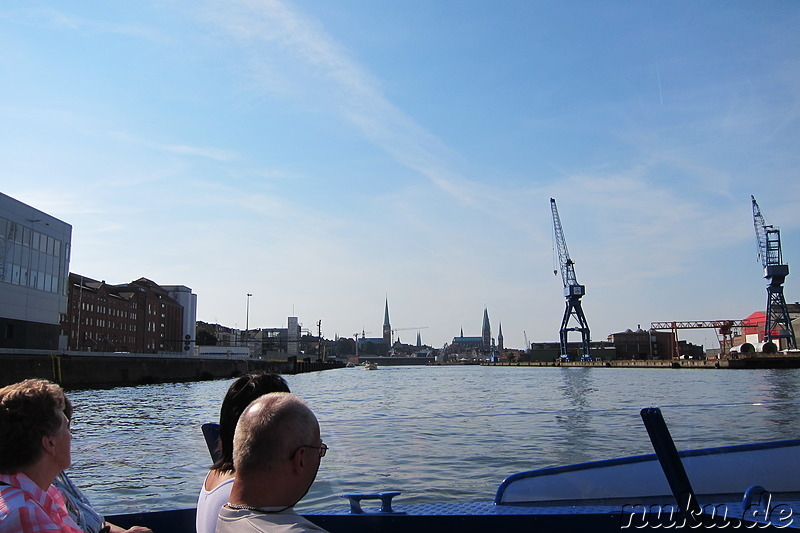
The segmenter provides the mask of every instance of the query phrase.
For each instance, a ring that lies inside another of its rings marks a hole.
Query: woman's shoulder
[[[205,479],[203,485],[203,489],[207,492],[215,492],[220,486],[232,483],[234,479],[234,475],[231,471],[223,472],[211,469]]]

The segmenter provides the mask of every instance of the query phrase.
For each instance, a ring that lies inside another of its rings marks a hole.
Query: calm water
[[[383,367],[378,371],[344,369],[286,377],[292,391],[305,398],[319,418],[323,440],[330,446],[312,490],[298,507],[299,511],[346,509],[341,493],[401,490],[398,502],[490,501],[504,476],[522,470],[653,452],[638,414],[640,407],[661,406],[679,449],[799,437],[800,370],[731,371],[723,370],[485,367],[460,367]],[[204,421],[217,421],[220,402],[232,380],[75,391],[67,393],[75,406],[72,477],[105,514],[194,506],[203,477],[211,462],[199,427]]]

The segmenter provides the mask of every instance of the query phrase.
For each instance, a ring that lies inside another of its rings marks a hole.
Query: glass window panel
[[[61,241],[57,239],[54,239],[54,254],[57,258],[61,256]]]
[[[47,250],[46,250],[49,255],[53,255],[54,249],[54,243],[55,239],[53,237],[47,236]]]
[[[23,226],[22,231],[22,242],[24,246],[30,246],[32,230],[30,228],[26,227]]]
[[[37,273],[37,289],[42,290],[46,290],[45,283],[45,273],[40,271],[38,272]]]
[[[31,252],[30,247],[21,246],[17,248],[20,248],[21,254],[19,260],[15,262],[23,266],[28,267],[30,262]]]
[[[51,292],[56,293],[56,295],[59,291],[59,281],[58,277],[53,276],[55,277],[52,277],[51,286]]]
[[[45,273],[45,290],[52,292],[51,283],[52,285],[52,277],[49,273]]]
[[[5,264],[4,262],[3,281],[10,283],[12,282],[12,276],[13,268],[11,263],[10,262],[6,262]]]
[[[37,270],[39,269],[41,254],[38,252],[31,250],[30,255],[30,262],[28,263],[31,270]]]
[[[22,235],[22,229],[21,225],[12,222],[9,234],[9,239],[21,245]]]
[[[20,266],[14,263],[12,273],[12,278],[11,282],[15,284],[19,284],[20,282]]]
[[[7,257],[9,261],[13,264],[18,265],[22,264],[22,259],[21,255],[22,247],[15,243],[13,244],[7,244]]]
[[[7,230],[8,221],[4,218],[0,218],[0,240],[1,240],[5,239]]]

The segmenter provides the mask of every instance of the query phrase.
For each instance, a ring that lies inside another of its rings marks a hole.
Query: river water
[[[320,421],[322,438],[330,448],[309,495],[296,507],[301,511],[346,510],[347,502],[338,495],[347,492],[402,491],[398,504],[492,500],[499,483],[511,472],[653,452],[638,413],[641,407],[660,406],[679,449],[695,448],[799,437],[800,370],[718,370],[444,366],[440,367],[383,367],[377,372],[354,368],[286,376],[290,389],[308,402]],[[233,379],[203,382],[68,391],[75,410],[73,425],[73,465],[69,472],[97,508],[107,514],[190,507],[195,505],[200,485],[211,462],[200,429],[201,423],[217,420],[221,400]]]

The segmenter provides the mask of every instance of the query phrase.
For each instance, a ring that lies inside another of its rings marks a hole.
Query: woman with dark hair
[[[276,392],[290,392],[288,385],[280,375],[265,373],[251,373],[237,379],[228,389],[220,410],[218,451],[219,457],[211,468],[204,481],[198,500],[196,524],[197,533],[211,533],[215,531],[219,511],[229,498],[235,474],[233,463],[233,440],[237,422],[242,413],[252,401],[265,394]]]

